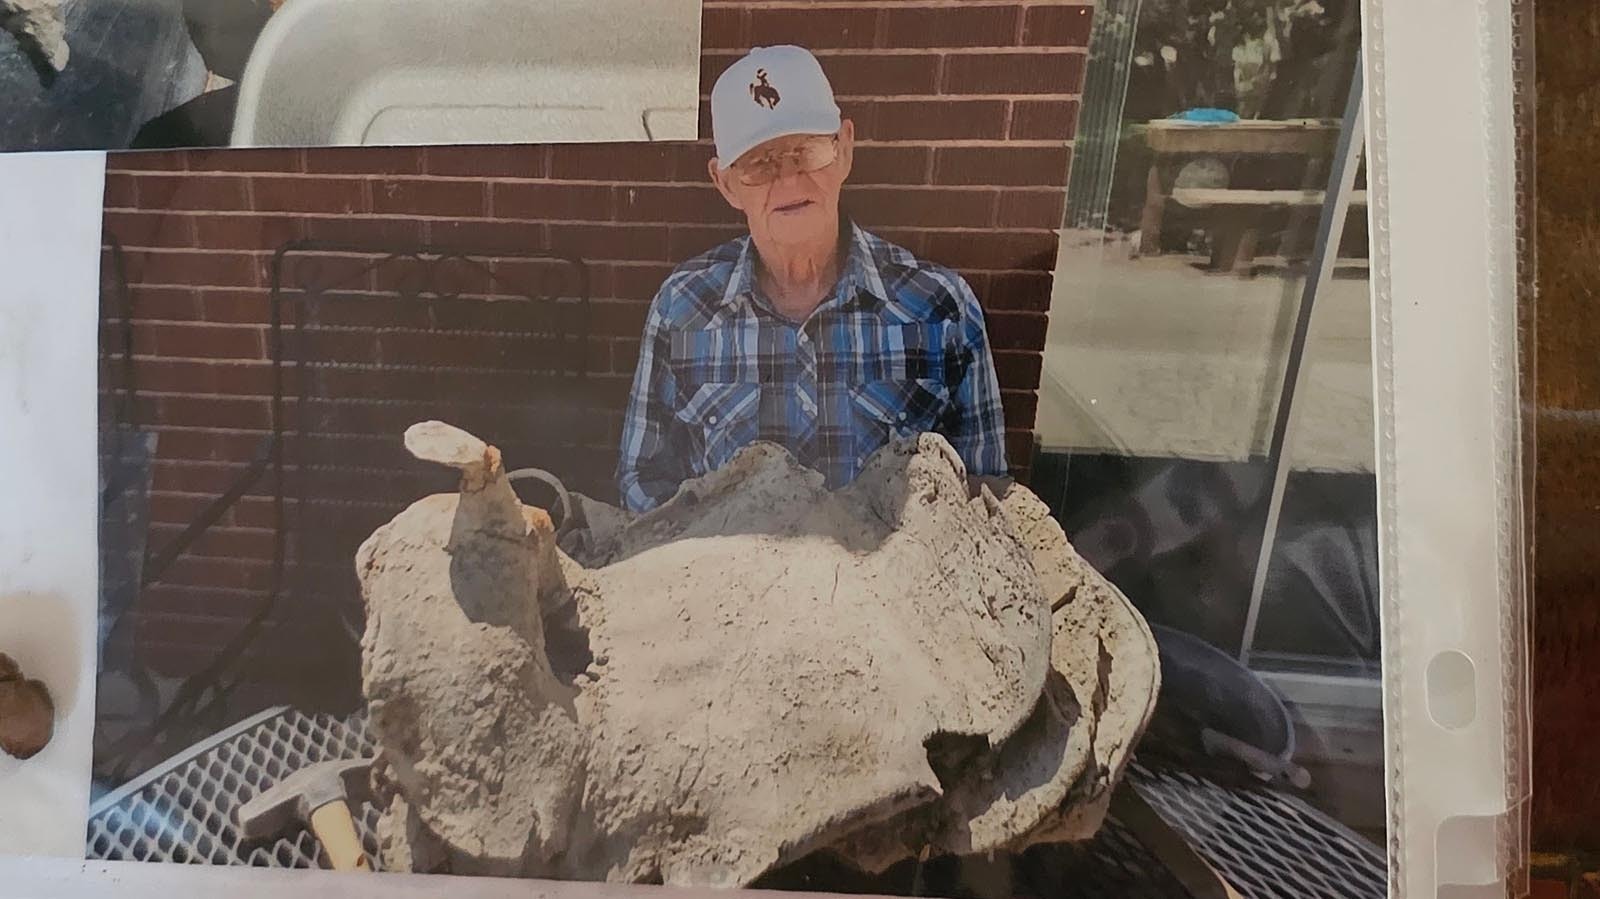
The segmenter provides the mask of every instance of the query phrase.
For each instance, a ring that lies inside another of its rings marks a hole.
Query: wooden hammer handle
[[[342,800],[335,800],[312,811],[310,824],[313,832],[329,859],[333,869],[347,871],[370,871],[370,865],[356,830],[348,805]]]

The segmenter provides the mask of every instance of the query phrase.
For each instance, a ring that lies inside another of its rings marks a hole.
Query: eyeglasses
[[[772,183],[782,176],[785,162],[793,161],[797,172],[807,174],[818,171],[834,163],[838,157],[838,135],[815,136],[786,151],[769,153],[753,159],[734,163],[733,168],[740,182],[747,186],[760,186]]]

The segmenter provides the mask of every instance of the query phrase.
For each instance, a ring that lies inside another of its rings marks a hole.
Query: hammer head
[[[315,763],[297,770],[241,806],[236,813],[238,827],[246,839],[255,840],[279,835],[294,828],[308,826],[312,811],[334,801],[361,801],[371,797],[370,774],[374,758]]]

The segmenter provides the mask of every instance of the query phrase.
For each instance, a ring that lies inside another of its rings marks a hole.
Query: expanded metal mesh
[[[312,763],[369,757],[376,751],[362,714],[343,720],[326,715],[308,716],[289,709],[274,709],[232,728],[188,759],[176,759],[102,799],[92,808],[87,837],[87,858],[269,867],[329,867],[319,845],[309,830],[297,830],[272,841],[244,841],[234,819],[237,808],[292,772]],[[372,860],[377,858],[376,825],[379,811],[368,803],[352,810],[364,846]]]
[[[189,757],[174,760],[99,801],[92,809],[86,851],[90,859],[157,861],[306,868],[328,866],[315,838],[303,829],[263,843],[243,841],[232,819],[238,807],[288,774],[311,763],[370,757],[377,751],[361,713],[345,719],[275,708],[242,723],[200,747]],[[1151,806],[1247,899],[1322,897],[1329,899],[1380,899],[1386,895],[1386,863],[1379,849],[1292,795],[1266,789],[1227,788],[1186,773],[1134,766],[1127,772],[1130,781]],[[1073,896],[1161,899],[1185,895],[1175,879],[1133,833],[1112,817],[1092,842],[1077,846],[1035,847],[1017,858],[1017,886],[1044,899]],[[359,833],[376,870],[381,868],[375,836],[378,809],[364,802],[353,809]]]
[[[1129,775],[1149,804],[1247,899],[1272,899],[1289,896],[1311,899],[1382,899],[1387,896],[1387,864],[1383,854],[1375,845],[1292,795],[1265,788],[1227,788],[1187,773],[1171,770],[1153,771],[1135,765]]]

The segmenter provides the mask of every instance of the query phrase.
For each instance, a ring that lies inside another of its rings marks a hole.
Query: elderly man
[[[624,504],[641,513],[672,497],[682,482],[723,466],[739,448],[758,440],[780,443],[835,488],[853,481],[870,455],[896,436],[934,430],[947,438],[973,475],[1003,475],[1006,471],[1000,398],[981,308],[963,278],[863,230],[840,211],[840,195],[853,161],[853,124],[842,117],[818,60],[799,46],[755,48],[725,71],[713,87],[711,105],[716,156],[709,164],[710,177],[728,203],[745,215],[750,233],[680,265],[663,283],[649,311],[622,441],[618,480]]]

